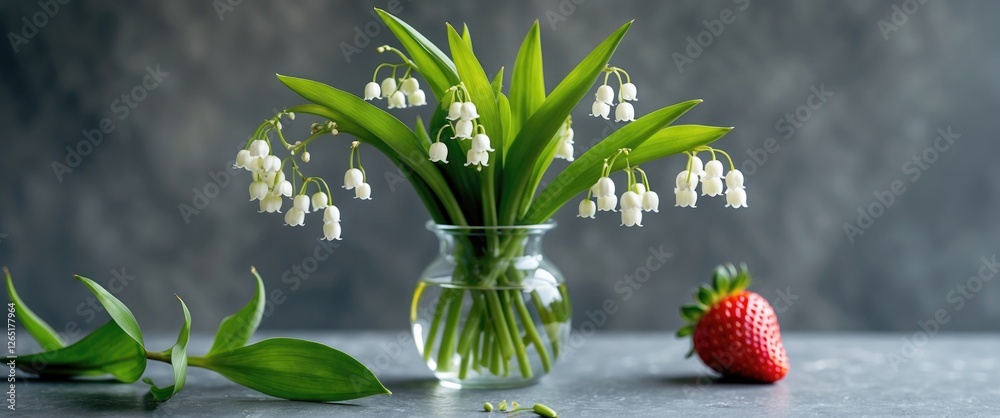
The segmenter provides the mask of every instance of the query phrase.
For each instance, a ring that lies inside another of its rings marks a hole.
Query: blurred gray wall
[[[626,20],[637,20],[612,62],[629,70],[640,89],[637,114],[694,97],[706,100],[680,121],[738,127],[717,145],[730,152],[747,175],[748,210],[724,209],[724,198],[700,199],[696,210],[673,208],[670,183],[685,161],[675,158],[646,166],[665,202],[659,214],[645,216],[643,228],[624,229],[615,214],[583,222],[570,207],[555,217],[561,226],[547,237],[547,253],[569,277],[577,321],[588,320],[610,298],[618,307],[603,328],[665,330],[678,327],[677,309],[719,261],[746,261],[757,275],[755,289],[774,302],[785,330],[915,330],[942,310],[949,316],[944,331],[996,331],[1000,322],[1000,284],[972,276],[993,274],[983,261],[1000,252],[1000,170],[996,123],[1000,103],[998,2],[833,1],[821,2],[696,1],[682,2],[561,1],[513,2],[400,2],[398,15],[446,49],[444,22],[469,23],[477,51],[490,74],[503,64],[510,70],[518,44],[534,19],[541,19],[547,78],[550,89],[597,43]],[[435,238],[424,229],[425,212],[409,185],[394,182],[396,170],[370,147],[362,150],[373,179],[374,201],[358,202],[338,194],[346,238],[316,267],[307,259],[318,250],[319,221],[311,216],[304,228],[284,228],[280,215],[264,216],[247,199],[248,174],[219,178],[255,125],[278,109],[301,102],[274,79],[274,72],[317,79],[359,93],[381,59],[374,46],[399,44],[382,28],[367,45],[355,35],[373,20],[371,9],[386,2],[311,1],[230,3],[222,0],[154,2],[69,1],[49,17],[38,1],[3,2],[0,23],[9,43],[1,47],[0,122],[4,128],[0,160],[0,264],[11,267],[23,298],[58,329],[90,328],[105,320],[88,306],[88,293],[71,275],[82,274],[115,288],[147,329],[175,329],[181,319],[173,293],[188,301],[198,331],[212,331],[220,319],[242,306],[251,295],[250,266],[255,264],[274,293],[265,328],[406,328],[409,299],[418,273],[435,255]],[[347,163],[346,136],[315,145],[309,171],[338,183]],[[588,118],[589,102],[576,110],[577,153],[610,132],[608,124]],[[71,168],[66,147],[86,149],[85,134],[95,138],[105,118],[103,139]],[[184,219],[178,205],[193,205],[196,189],[214,196],[205,208]],[[658,270],[642,271],[652,250],[673,254]],[[427,107],[394,112],[406,122],[431,111]],[[304,265],[317,269],[304,280],[290,280],[289,272]],[[285,130],[304,134],[312,121],[299,118]],[[355,45],[359,52],[345,57],[342,44]],[[120,101],[123,94],[143,98],[130,104]],[[958,138],[934,140],[949,129]],[[54,171],[54,161],[72,170]]]

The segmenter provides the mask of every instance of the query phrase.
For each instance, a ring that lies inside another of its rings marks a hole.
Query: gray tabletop
[[[280,416],[384,416],[423,417],[438,416],[503,417],[482,412],[483,401],[515,400],[522,404],[543,403],[555,408],[562,417],[641,416],[703,416],[904,415],[1000,416],[1000,336],[977,334],[938,335],[926,338],[895,334],[790,334],[784,338],[792,367],[788,377],[773,386],[718,382],[697,359],[684,360],[687,344],[664,333],[605,333],[574,340],[575,350],[565,357],[552,373],[535,386],[504,390],[455,390],[439,386],[419,358],[411,342],[398,346],[396,341],[408,337],[405,332],[339,333],[298,332],[281,334],[320,341],[350,353],[373,369],[394,395],[370,397],[340,404],[293,402],[272,398],[239,386],[210,371],[191,369],[185,389],[169,402],[157,404],[146,399],[146,385],[99,382],[45,382],[29,379],[16,381],[16,412],[50,416],[82,415],[227,416],[265,417]],[[146,374],[159,382],[170,382],[169,365],[151,362]],[[195,336],[190,352],[203,353],[210,344],[210,335]],[[174,336],[154,335],[147,338],[151,347],[170,346]]]

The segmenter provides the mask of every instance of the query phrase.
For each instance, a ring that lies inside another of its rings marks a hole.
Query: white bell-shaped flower
[[[381,89],[379,84],[375,82],[370,82],[366,84],[364,91],[364,100],[371,100],[375,99],[380,98],[381,94]]]
[[[317,192],[311,196],[312,209],[315,213],[316,212],[327,207],[328,203],[328,196],[323,192]]]
[[[623,102],[616,105],[615,118],[615,122],[623,122],[634,121],[634,110],[633,105],[627,102]]]
[[[744,177],[742,173],[738,170],[734,169],[729,171],[726,175],[726,182],[727,188],[731,189],[744,188]]]
[[[242,168],[246,169],[251,162],[253,158],[249,150],[244,149],[239,151],[236,158],[234,166],[237,168]]]
[[[448,149],[447,145],[441,142],[436,142],[431,144],[429,150],[429,159],[433,162],[439,162],[448,163],[447,158],[448,153]]]
[[[282,180],[275,185],[276,194],[287,197],[291,197],[293,191],[291,182],[286,180]]]
[[[388,98],[392,96],[397,90],[397,86],[395,78],[386,78],[381,84],[381,98]]]
[[[469,120],[462,119],[456,123],[455,128],[455,135],[451,138],[468,139],[472,138],[472,134],[474,127],[473,121]]]
[[[646,188],[644,184],[640,182],[638,182],[633,186],[632,191],[633,191],[637,194],[638,194],[641,199],[647,191]]]
[[[306,151],[301,154],[301,159],[303,163],[307,163],[311,160],[311,156],[309,152],[307,151]]]
[[[341,214],[339,208],[333,205],[331,205],[326,207],[324,211],[323,220],[326,223],[333,223],[340,222],[341,218]]]
[[[264,206],[264,210],[268,213],[280,212],[283,200],[279,194],[269,193],[267,197],[261,201]]]
[[[258,139],[251,142],[249,149],[251,156],[256,157],[262,157],[267,156],[270,152],[269,146],[267,142],[260,139]]]
[[[356,188],[364,182],[364,176],[361,170],[356,168],[348,169],[345,176],[343,188],[350,190]]]
[[[332,223],[325,223],[323,226],[324,239],[330,241],[337,240],[341,240],[342,227],[339,222],[334,222]]]
[[[721,178],[717,177],[707,177],[702,179],[702,195],[713,196],[717,196],[723,193],[723,182]]]
[[[602,117],[605,119],[609,119],[610,109],[610,105],[606,103],[596,99],[592,106],[592,112],[590,116],[598,117]]]
[[[284,218],[285,224],[292,227],[296,226],[300,226],[304,225],[305,212],[293,207],[286,212]]]
[[[748,207],[746,202],[747,198],[746,192],[744,188],[731,188],[726,191],[726,197],[727,203],[725,207],[731,207],[735,208],[744,207]]]
[[[401,108],[407,108],[406,101],[406,97],[401,91],[397,91],[391,95],[388,100],[388,109]]]
[[[560,137],[561,141],[569,143],[574,145],[574,139],[575,133],[572,127],[568,127],[565,123],[560,129],[558,133]]]
[[[592,188],[592,193],[596,196],[600,197],[607,196],[611,196],[615,195],[615,185],[610,177],[605,176],[600,178],[596,184]]]
[[[473,138],[472,143],[471,150],[475,152],[493,151],[495,150],[491,147],[490,138],[486,134],[480,133]]]
[[[462,120],[470,121],[476,119],[480,117],[477,111],[476,105],[472,102],[466,102],[462,104],[461,115]]]
[[[467,166],[471,165],[482,166],[488,166],[488,160],[489,156],[488,152],[484,151],[476,151],[470,148],[467,153],[467,162],[463,165]]]
[[[646,191],[642,196],[642,209],[647,212],[658,212],[659,200],[657,193],[654,191]]]
[[[717,160],[710,160],[705,166],[705,176],[711,178],[722,178],[723,174],[723,165],[721,161]]]
[[[684,207],[695,207],[697,199],[697,193],[692,189],[684,189],[677,188],[675,191],[675,195],[676,201],[675,206]]]
[[[627,191],[622,194],[620,202],[622,211],[623,210],[639,209],[642,205],[640,196],[636,192],[632,191]]]
[[[371,186],[367,183],[362,183],[355,188],[355,198],[363,200],[371,200]]]
[[[263,158],[263,171],[270,173],[274,173],[280,170],[281,166],[281,160],[277,156],[269,155]]]
[[[629,82],[621,85],[621,99],[629,101],[637,101],[637,91],[636,87],[633,83]]]
[[[301,211],[304,213],[309,213],[310,198],[305,195],[296,195],[293,200],[293,208]]]
[[[615,211],[617,204],[617,196],[613,194],[606,196],[601,196],[597,197],[597,205],[599,211]]]
[[[562,141],[557,147],[556,152],[554,158],[560,159],[564,159],[568,161],[574,161],[574,147],[572,142]]]
[[[705,176],[705,173],[703,161],[697,156],[692,156],[690,163],[690,171],[694,174],[701,176]]]
[[[267,197],[268,189],[267,183],[261,180],[251,182],[249,187],[250,201],[257,200],[261,200]]]
[[[599,87],[595,96],[597,101],[602,102],[608,105],[613,104],[614,97],[614,93],[613,88],[605,84]]]
[[[426,100],[426,96],[423,90],[418,89],[418,90],[408,94],[407,99],[410,103],[410,106],[422,106],[427,104]]]
[[[276,183],[276,179],[279,172],[264,172],[261,176],[261,180],[268,184],[269,189]]]
[[[676,188],[683,190],[694,190],[697,186],[699,180],[698,175],[693,173],[689,175],[689,171],[685,170],[679,173],[676,178]]]
[[[629,209],[622,210],[622,226],[630,227],[635,226],[642,227],[641,220],[642,222],[642,213],[641,209],[637,208]]]
[[[413,93],[419,90],[419,84],[418,80],[412,77],[408,77],[402,81],[399,89],[408,95]]]
[[[448,116],[445,118],[452,121],[458,120],[461,116],[462,106],[462,102],[456,102],[451,103],[449,107]]]
[[[585,199],[580,202],[579,207],[579,212],[577,216],[583,218],[594,218],[597,210],[597,206],[595,202],[589,199]]]

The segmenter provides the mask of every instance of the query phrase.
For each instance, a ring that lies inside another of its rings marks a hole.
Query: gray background
[[[677,309],[718,262],[745,260],[757,275],[755,289],[776,303],[784,329],[808,330],[915,331],[940,308],[950,315],[945,331],[997,330],[1000,288],[989,281],[962,306],[948,297],[998,251],[1000,170],[995,125],[1000,97],[997,2],[927,2],[885,39],[877,21],[890,21],[894,2],[751,2],[745,11],[732,1],[664,2],[561,2],[404,2],[398,15],[443,46],[445,21],[470,24],[477,51],[489,72],[511,62],[531,21],[540,18],[549,88],[606,35],[628,19],[638,19],[612,62],[629,70],[640,90],[637,114],[694,97],[706,101],[680,121],[738,127],[717,146],[730,151],[746,171],[750,209],[724,210],[722,198],[700,200],[698,210],[673,208],[670,183],[685,161],[674,158],[646,166],[666,202],[659,214],[645,217],[645,228],[621,229],[617,215],[582,221],[570,207],[556,215],[561,227],[547,236],[546,252],[568,276],[578,321],[609,298],[621,305],[605,328],[667,330],[678,327]],[[388,183],[383,174],[395,170],[371,148],[363,149],[368,171],[373,174],[374,201],[358,202],[339,194],[346,240],[295,290],[280,277],[315,251],[319,220],[310,216],[306,228],[283,228],[280,215],[262,215],[247,199],[248,174],[239,174],[198,214],[185,221],[178,208],[228,165],[239,145],[272,110],[301,102],[272,77],[277,72],[317,79],[359,93],[381,58],[374,45],[398,44],[385,29],[348,61],[339,47],[372,19],[370,2],[243,2],[220,17],[210,1],[141,2],[77,1],[66,3],[25,45],[1,47],[0,122],[4,128],[0,164],[0,264],[11,267],[25,301],[63,332],[69,325],[89,328],[104,320],[86,308],[88,292],[70,276],[79,273],[106,284],[121,272],[137,277],[118,293],[147,329],[175,329],[180,319],[173,292],[190,304],[196,330],[208,331],[250,297],[249,265],[257,266],[270,288],[282,291],[263,327],[341,329],[406,327],[408,302],[418,273],[435,255],[435,237],[423,229],[427,215],[409,185]],[[117,126],[73,171],[58,179],[52,167],[105,117]],[[726,8],[737,18],[681,72],[671,58]],[[907,188],[864,234],[849,240],[843,228],[897,179]],[[338,183],[346,164],[345,137],[314,146],[309,172]],[[170,75],[122,120],[112,107],[114,100],[141,83],[147,67],[158,65]],[[962,136],[914,182],[903,164],[932,146],[937,129],[949,127]],[[628,301],[614,287],[644,264],[651,247],[674,254]],[[786,139],[775,123],[807,102],[812,86],[835,93]],[[607,132],[605,123],[588,118],[589,102],[576,110],[577,153]],[[25,18],[41,10],[35,1],[0,5],[2,33],[20,32]],[[748,153],[773,137],[779,147],[763,164],[752,163]],[[305,132],[311,120],[288,123],[287,132]],[[430,108],[394,112],[407,122]]]

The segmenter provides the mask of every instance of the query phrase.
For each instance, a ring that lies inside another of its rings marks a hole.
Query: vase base
[[[469,379],[459,381],[453,380],[439,380],[439,384],[443,387],[451,389],[474,390],[505,389],[524,387],[534,385],[540,382],[541,376],[535,378],[526,380],[515,380],[517,379],[501,380]]]

